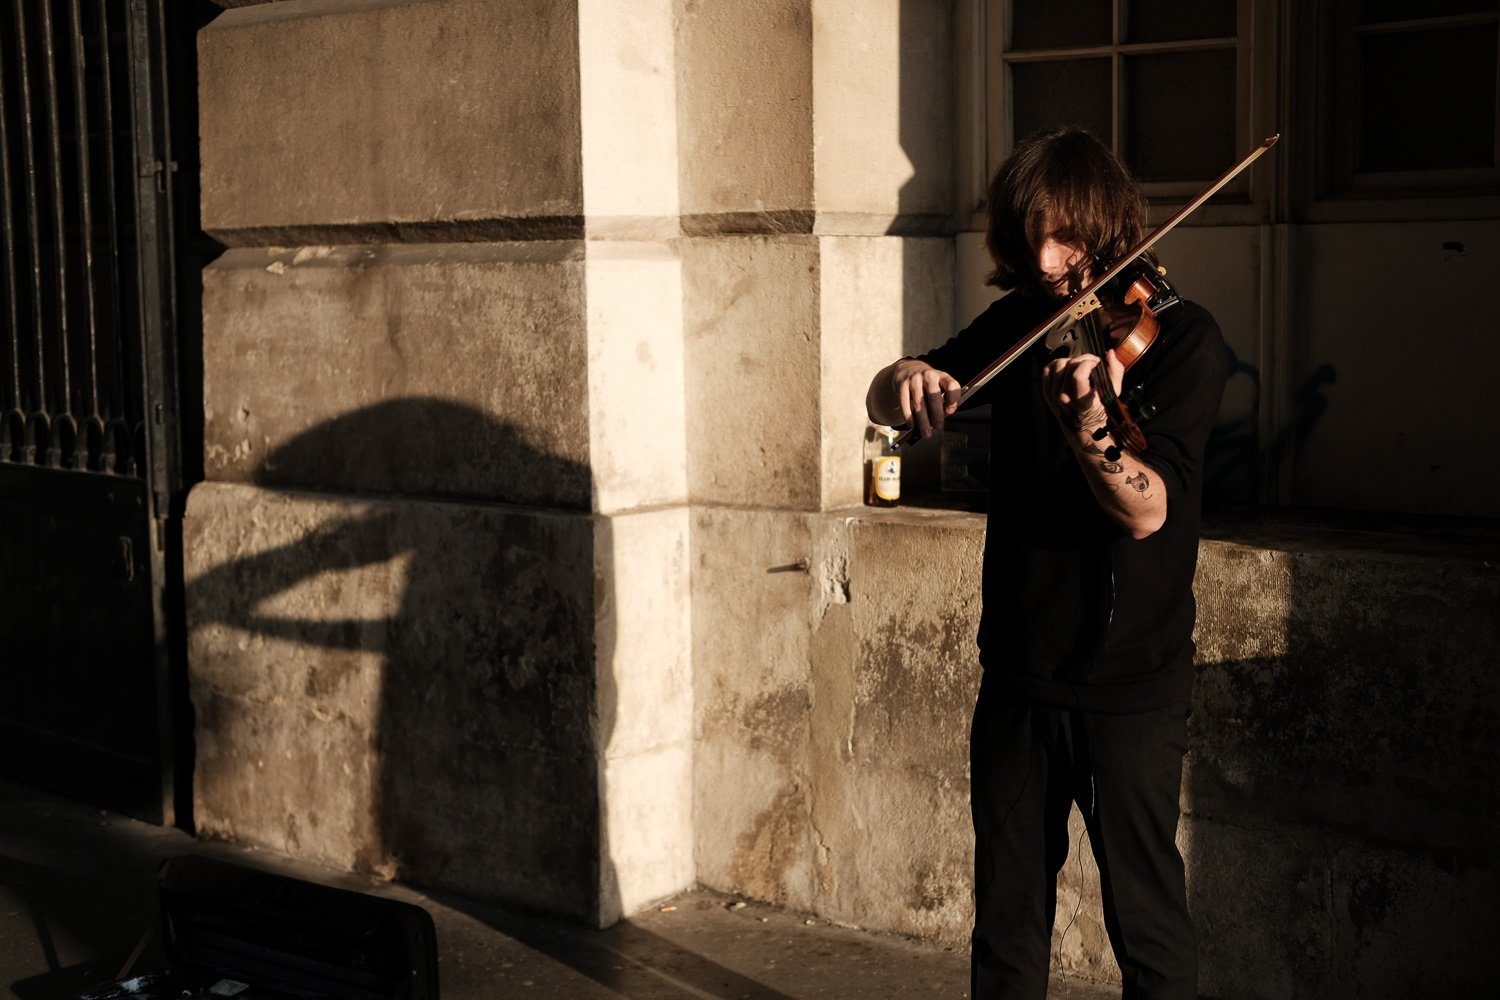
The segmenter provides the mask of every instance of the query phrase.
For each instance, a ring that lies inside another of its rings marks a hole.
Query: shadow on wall
[[[1500,680],[1492,666],[1500,659],[1500,578],[1475,554],[1401,553],[1389,538],[1328,548],[1304,537],[1294,550],[1208,542],[1199,560],[1199,669],[1184,786],[1184,854],[1200,941],[1200,991],[1215,998],[1468,996],[1487,994],[1500,972],[1491,929],[1500,921],[1500,870],[1494,860],[1494,830],[1500,820],[1500,783],[1492,763],[1500,756]]]
[[[254,478],[267,488],[334,490],[338,495],[280,491],[192,505],[187,532],[194,561],[216,566],[188,582],[187,600],[198,747],[195,781],[200,830],[417,883],[587,919],[598,904],[600,808],[596,748],[606,742],[614,719],[596,718],[594,577],[597,522],[586,513],[588,469],[533,449],[514,428],[452,401],[414,398],[369,407],[314,427],[268,455]],[[514,498],[557,495],[573,509],[519,508]]]
[[[1258,431],[1262,401],[1261,369],[1240,359],[1231,349],[1229,374],[1225,392],[1226,400],[1244,400],[1248,404],[1242,413],[1220,421],[1210,437],[1205,455],[1204,506],[1211,509],[1259,503],[1262,474]],[[1267,446],[1264,458],[1268,475],[1279,476],[1301,452],[1331,404],[1325,389],[1337,382],[1337,369],[1329,362],[1316,366],[1298,387],[1292,401],[1292,420]]]
[[[196,777],[200,829],[439,890],[441,900],[627,997],[741,995],[783,1000],[783,996],[638,927],[599,933],[527,919],[494,904],[596,922],[601,900],[618,899],[613,862],[602,853],[601,753],[615,726],[613,691],[600,688],[601,658],[615,647],[606,616],[596,613],[597,581],[615,579],[609,521],[587,512],[589,470],[531,448],[516,430],[468,407],[437,399],[404,399],[357,411],[307,431],[267,456],[255,481],[276,491],[190,517],[188,545],[215,568],[189,581],[187,597],[198,746]],[[686,986],[680,990],[619,960],[621,938],[650,952]],[[562,497],[573,506],[517,506],[541,493]],[[487,494],[444,492],[442,483],[488,484]],[[314,485],[339,495],[295,491]]]

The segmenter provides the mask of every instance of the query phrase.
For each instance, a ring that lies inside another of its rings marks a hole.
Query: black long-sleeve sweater
[[[1146,539],[1134,540],[1100,508],[1041,391],[1041,371],[1049,356],[1041,343],[1022,356],[970,400],[993,405],[989,508],[984,559],[983,610],[978,637],[981,663],[1039,703],[1098,712],[1144,711],[1186,701],[1191,687],[1195,606],[1192,591],[1200,526],[1203,453],[1216,419],[1230,360],[1217,324],[1202,307],[1184,300],[1158,314],[1162,332],[1148,350],[1125,374],[1125,393],[1140,384],[1148,448],[1137,457],[1153,471],[1168,500],[1165,524]],[[963,331],[921,359],[965,382],[1051,314],[1056,304],[1014,293],[995,302]]]

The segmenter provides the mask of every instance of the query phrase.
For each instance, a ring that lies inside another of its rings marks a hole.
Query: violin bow
[[[1076,321],[1088,313],[1102,306],[1095,293],[1155,244],[1274,145],[1281,135],[1277,133],[1269,137],[1192,199],[1140,243],[1128,251],[1046,320],[984,368],[968,383],[962,387],[959,403],[963,403],[1037,342],[1066,321]],[[919,435],[914,425],[896,443],[906,445]]]

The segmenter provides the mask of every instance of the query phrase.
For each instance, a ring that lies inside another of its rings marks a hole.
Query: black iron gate
[[[171,164],[166,117],[166,71],[161,0],[10,0],[0,7],[0,773],[159,823],[173,820],[173,714],[168,708],[171,660],[164,600],[173,498],[180,492],[172,271]]]

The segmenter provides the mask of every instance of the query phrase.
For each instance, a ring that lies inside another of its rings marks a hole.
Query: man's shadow
[[[600,851],[601,802],[599,753],[614,727],[612,691],[598,687],[609,671],[595,663],[616,646],[595,609],[597,581],[614,579],[608,519],[591,516],[590,469],[532,447],[516,429],[467,406],[439,399],[410,398],[369,407],[323,423],[267,454],[253,480],[285,495],[293,510],[268,527],[253,550],[198,575],[186,587],[189,628],[231,628],[263,650],[266,639],[279,647],[243,660],[239,671],[298,670],[310,712],[330,715],[375,670],[372,746],[358,744],[346,759],[315,761],[320,789],[331,792],[339,767],[354,775],[373,766],[366,847],[354,864],[370,872],[441,892],[441,900],[612,988],[619,987],[614,944],[620,933],[653,939],[655,954],[675,955],[676,968],[701,970],[701,988],[771,999],[780,995],[636,927],[621,928],[593,945],[584,931],[562,934],[518,914],[535,910],[590,923],[602,898],[617,898],[612,861]],[[241,721],[221,714],[247,711],[244,701],[196,694],[199,733],[247,732]],[[212,529],[256,535],[255,514],[232,507]],[[288,841],[316,836],[313,817],[288,817]],[[211,788],[219,766],[200,750],[196,787]],[[198,654],[225,651],[236,642],[220,636]],[[285,524],[312,524],[288,541]],[[243,765],[221,780],[243,783]],[[307,724],[340,726],[336,717]],[[330,503],[348,510],[328,518]],[[230,785],[212,794],[238,794]]]
[[[594,519],[589,516],[588,468],[531,447],[516,430],[465,404],[413,397],[368,407],[320,424],[268,453],[253,477],[257,485],[285,491],[268,514],[260,500],[214,508],[212,526],[187,524],[203,552],[221,553],[227,548],[201,532],[238,532],[245,540],[226,550],[240,553],[188,582],[186,599],[190,631],[215,628],[208,641],[189,640],[195,657],[197,732],[245,740],[247,702],[218,694],[225,659],[236,691],[253,684],[302,702],[308,775],[315,787],[267,796],[252,819],[294,850],[330,835],[326,822],[342,823],[346,839],[361,843],[353,864],[366,872],[585,916],[592,904],[600,857],[586,830],[598,826],[596,739],[607,738],[613,719],[595,718]],[[224,802],[245,779],[243,760],[200,744],[195,782],[199,795]],[[346,784],[356,789],[342,806],[329,805],[322,832],[316,798]],[[248,656],[233,651],[241,640],[254,643]]]

